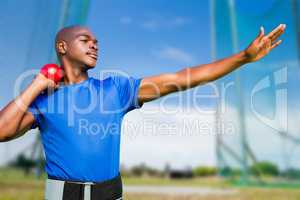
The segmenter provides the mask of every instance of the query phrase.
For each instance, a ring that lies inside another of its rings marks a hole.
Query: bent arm
[[[6,142],[17,138],[23,135],[28,131],[30,130],[35,120],[33,114],[29,112],[26,112],[22,118],[17,129],[14,134],[8,134],[5,136],[0,136],[0,142]]]
[[[43,75],[39,74],[31,84],[16,98],[3,108],[0,112],[0,142],[7,141],[19,136],[23,134],[29,130],[34,121],[34,117],[31,113],[27,112],[29,106],[42,91],[48,86],[48,82]]]

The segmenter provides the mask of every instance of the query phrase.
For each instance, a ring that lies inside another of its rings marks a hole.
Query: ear
[[[56,44],[56,49],[58,53],[63,55],[66,54],[67,50],[67,43],[66,42],[61,40],[62,41],[58,41]]]

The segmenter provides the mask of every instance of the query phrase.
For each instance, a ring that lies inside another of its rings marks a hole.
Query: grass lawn
[[[227,181],[217,178],[209,178],[186,180],[181,180],[175,181],[166,179],[154,178],[123,178],[124,185],[157,185],[168,186],[172,185],[177,186],[205,187],[233,189],[238,190],[238,192],[229,196],[228,195],[224,196],[211,195],[205,196],[187,196],[140,194],[136,194],[124,193],[125,199],[134,200],[205,200],[276,200],[300,200],[300,189],[296,188],[285,189],[277,188],[261,188],[252,186],[250,187],[234,187]],[[45,176],[38,180],[32,175],[26,176],[21,172],[16,170],[0,170],[0,200],[38,200],[43,199],[44,191],[44,180]]]

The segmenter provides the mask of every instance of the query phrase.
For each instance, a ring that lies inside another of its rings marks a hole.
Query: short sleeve
[[[38,107],[38,105],[39,97],[37,97],[34,102],[32,102],[27,111],[31,113],[32,113],[32,114],[34,117],[34,122],[32,126],[31,125],[31,129],[36,129],[34,128],[40,127],[41,117],[41,113]]]
[[[142,78],[138,78],[138,79],[132,77],[120,76],[113,76],[112,78],[117,88],[119,95],[122,108],[123,109],[128,112],[134,109],[139,108],[143,105],[141,105],[139,104],[138,97],[138,93],[141,81],[142,81]]]

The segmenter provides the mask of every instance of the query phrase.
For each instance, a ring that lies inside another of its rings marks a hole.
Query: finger
[[[282,29],[275,34],[274,33],[273,37],[270,38],[273,43],[275,41],[284,33],[285,29],[284,28]]]
[[[278,26],[270,32],[267,36],[267,37],[271,38],[278,32],[282,29],[284,25],[282,24],[281,24]]]
[[[284,31],[286,26],[285,24],[280,24],[280,25],[276,27],[273,31],[272,31],[266,36],[269,38],[273,41],[277,39]]]
[[[276,43],[272,44],[271,49],[273,49],[278,46],[278,45],[282,43],[282,40],[277,41]]]
[[[264,28],[262,25],[260,28],[260,31],[257,37],[258,40],[261,40],[264,36]]]

